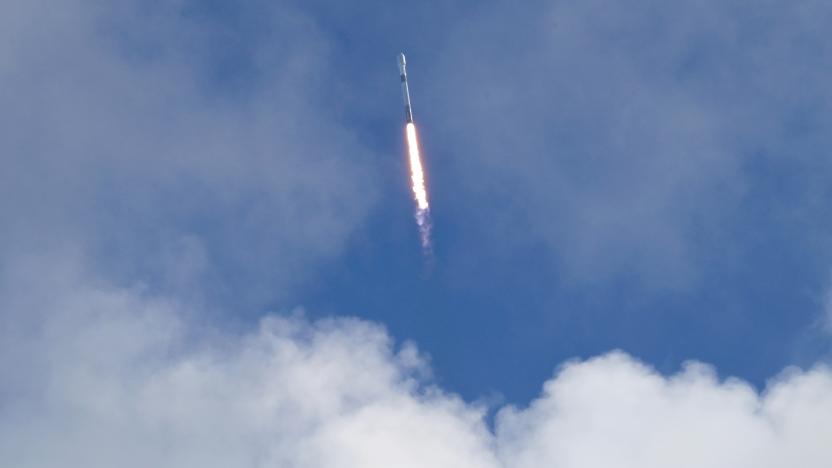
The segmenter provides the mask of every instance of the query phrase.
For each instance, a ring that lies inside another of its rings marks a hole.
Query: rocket
[[[405,54],[401,53],[398,56],[398,64],[400,75],[401,85],[405,110],[406,122],[411,124],[413,121],[412,111],[407,78]]]

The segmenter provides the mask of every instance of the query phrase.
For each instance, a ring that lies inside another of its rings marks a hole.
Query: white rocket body
[[[406,62],[404,54],[400,53],[398,56],[398,66],[400,74],[401,85],[405,110],[406,120],[407,123],[412,123],[413,121],[412,111],[406,70]]]

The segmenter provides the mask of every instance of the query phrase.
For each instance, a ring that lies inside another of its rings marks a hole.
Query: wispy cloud
[[[821,148],[828,148],[832,89],[826,74],[831,65],[830,43],[822,25],[832,14],[829,4],[815,1],[792,3],[766,1],[752,7],[737,1],[684,1],[671,3],[648,0],[624,3],[568,0],[535,2],[526,9],[496,1],[458,29],[449,44],[441,49],[432,96],[436,109],[428,109],[452,161],[461,168],[455,179],[466,185],[473,196],[498,201],[481,213],[483,229],[501,240],[502,249],[541,243],[557,258],[566,277],[592,284],[625,275],[648,287],[686,288],[696,284],[708,262],[728,260],[742,248],[737,236],[748,204],[766,203],[760,199],[746,202],[749,186],[762,183],[748,170],[757,160],[776,161],[805,176],[805,185],[822,183],[809,168],[828,158]],[[795,195],[779,203],[799,203]]]
[[[336,120],[337,99],[326,92],[338,81],[328,67],[326,42],[312,20],[290,5],[250,2],[236,10],[239,20],[223,22],[182,2],[164,1],[146,9],[141,2],[121,2],[118,7],[72,0],[58,5],[12,1],[0,6],[0,85],[0,150],[5,168],[0,175],[0,212],[4,220],[0,249],[16,251],[58,244],[83,249],[104,269],[128,282],[136,278],[152,278],[158,288],[175,289],[199,283],[202,292],[239,295],[236,300],[267,300],[320,260],[336,255],[375,200],[365,146]],[[174,263],[189,264],[189,268],[168,269]],[[180,252],[189,258],[170,258]]]

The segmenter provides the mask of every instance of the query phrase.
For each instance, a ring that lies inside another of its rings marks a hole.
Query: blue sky
[[[77,0],[59,6],[13,0],[0,8],[0,147],[5,169],[0,176],[0,376],[0,453],[9,453],[9,466],[113,466],[126,450],[139,466],[337,466],[426,466],[574,466],[606,466],[600,451],[580,449],[618,440],[649,455],[612,458],[628,466],[663,466],[677,461],[650,448],[663,430],[695,466],[780,466],[821,466],[832,455],[821,441],[831,432],[832,270],[830,157],[832,113],[830,7],[819,1],[590,1],[467,2],[126,1],[113,5]],[[411,92],[428,178],[435,256],[429,269],[419,247],[403,139],[403,115],[395,57],[407,53]]]

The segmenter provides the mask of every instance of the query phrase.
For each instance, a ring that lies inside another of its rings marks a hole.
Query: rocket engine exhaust
[[[422,164],[415,125],[413,119],[407,76],[405,55],[400,53],[398,57],[398,63],[405,111],[406,127],[406,137],[411,175],[412,189],[416,206],[415,216],[419,230],[421,243],[425,255],[432,255],[431,229],[432,227],[424,171]]]
[[[412,187],[416,208],[415,216],[420,233],[420,238],[423,250],[430,255],[432,249],[432,245],[430,236],[431,232],[431,223],[429,207],[423,167],[421,161],[415,126],[413,122],[406,123],[406,131]]]

